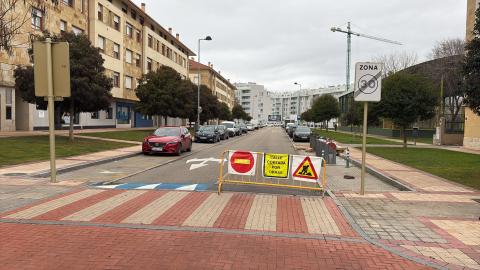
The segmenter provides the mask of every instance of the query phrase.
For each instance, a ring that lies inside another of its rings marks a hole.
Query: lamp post
[[[197,92],[197,113],[196,130],[198,130],[200,123],[200,115],[201,111],[200,100],[200,94],[201,76],[200,67],[199,66],[198,71]],[[198,40],[198,62],[200,65],[200,50],[201,40],[210,41],[213,39],[209,36],[205,36],[207,37]]]
[[[297,100],[297,117],[296,121],[298,126],[299,125],[299,121],[300,122],[298,118],[299,118],[300,114],[300,93],[302,88],[302,84],[301,84],[297,82],[295,82],[294,85],[298,85],[299,86],[299,90]]]

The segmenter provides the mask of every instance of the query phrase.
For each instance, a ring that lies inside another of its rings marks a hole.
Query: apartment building
[[[235,92],[235,96],[238,102],[249,116],[251,116],[254,121],[261,122],[268,122],[268,115],[270,115],[272,110],[272,105],[271,92],[267,91],[263,85],[257,84],[253,82],[249,82],[247,83],[236,83],[234,84],[237,90]]]
[[[231,84],[229,80],[222,76],[220,72],[215,70],[210,62],[206,65],[202,64],[190,59],[189,62],[189,77],[191,81],[198,85],[198,76],[200,72],[200,78],[201,84],[207,86],[218,99],[219,101],[227,104],[230,109],[232,109],[234,105],[235,101],[235,86]]]
[[[465,110],[465,117],[464,138],[463,143],[464,147],[480,150],[480,116],[476,115],[470,108],[466,107]],[[466,36],[466,40],[469,41],[473,39],[473,29],[475,21],[475,13],[476,9],[480,7],[480,0],[468,0],[467,5],[467,23],[466,27],[467,31]]]
[[[310,109],[315,99],[320,96],[324,94],[331,94],[337,97],[346,91],[346,85],[339,85],[335,86],[330,86],[322,88],[314,89],[303,89],[291,92],[274,92],[270,95],[272,102],[272,108],[271,115],[280,115],[283,120],[289,120],[294,121],[304,112]]]
[[[1,63],[0,92],[0,130],[31,130],[46,129],[48,125],[47,112],[36,109],[35,105],[25,103],[21,98],[15,95],[13,73],[15,66],[20,65],[31,65],[27,50],[31,46],[30,35],[46,31],[57,34],[63,31],[72,31],[78,34],[86,34],[93,45],[99,48],[105,61],[104,65],[108,76],[112,78],[114,86],[112,92],[114,100],[108,110],[91,113],[81,113],[75,117],[75,127],[80,128],[121,127],[144,127],[153,126],[152,118],[134,111],[134,105],[138,100],[134,91],[142,75],[163,65],[170,66],[176,70],[186,79],[189,73],[188,59],[195,54],[181,42],[179,34],[174,35],[171,28],[167,30],[147,14],[145,4],[139,7],[129,0],[82,0],[36,1],[19,1],[19,6],[16,11],[26,14],[29,22],[24,24],[22,34],[16,37],[23,46],[18,48],[9,56],[4,52],[0,52]],[[177,124],[179,119],[172,119],[171,124]],[[68,125],[67,119],[63,125]]]

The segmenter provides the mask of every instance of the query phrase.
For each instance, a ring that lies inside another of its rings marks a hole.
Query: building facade
[[[475,149],[480,149],[480,116],[476,115],[468,106],[465,110],[465,123],[464,138],[463,143],[464,147]],[[480,7],[480,0],[468,0],[467,9],[467,30],[466,37],[467,41],[473,40],[473,29],[475,21],[475,13],[476,9]]]
[[[226,103],[231,110],[234,106],[235,100],[235,87],[229,80],[224,77],[217,71],[213,68],[213,64],[209,63],[206,65],[202,64],[190,59],[189,62],[189,77],[191,81],[198,85],[198,76],[200,72],[200,77],[201,85],[207,86],[217,98],[221,102]]]
[[[340,85],[336,86],[329,86],[324,88],[312,89],[304,89],[296,91],[290,92],[271,93],[272,104],[272,108],[271,115],[280,115],[283,121],[284,120],[296,121],[298,117],[304,112],[310,109],[315,99],[320,96],[325,94],[329,94],[334,95],[336,98],[346,91],[346,85]]]
[[[235,83],[236,90],[235,95],[237,101],[242,107],[247,114],[252,117],[252,120],[258,122],[268,122],[268,115],[271,115],[272,109],[272,101],[271,97],[272,93],[266,90],[264,86],[252,82],[246,83]]]
[[[29,22],[23,25],[24,30],[17,38],[24,46],[15,49],[11,56],[0,51],[2,73],[0,79],[0,130],[27,130],[46,129],[48,125],[47,112],[36,109],[35,105],[26,103],[15,93],[14,88],[13,70],[19,65],[31,65],[28,50],[31,46],[30,38],[32,34],[40,34],[43,30],[57,35],[63,31],[72,31],[77,34],[86,34],[93,45],[99,48],[103,58],[107,76],[111,77],[113,81],[113,88],[111,92],[114,99],[108,110],[90,113],[82,113],[75,116],[75,128],[122,127],[146,127],[153,126],[152,118],[134,111],[134,105],[138,100],[135,93],[135,88],[142,75],[163,65],[170,66],[180,73],[184,79],[188,78],[189,70],[188,59],[195,54],[180,41],[179,34],[173,35],[171,27],[167,30],[147,14],[145,4],[139,7],[129,0],[84,0],[33,1],[19,1],[19,6],[15,11],[24,13]],[[70,118],[66,117],[63,123],[66,127]]]

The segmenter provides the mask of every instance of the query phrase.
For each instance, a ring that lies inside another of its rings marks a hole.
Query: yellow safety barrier
[[[289,155],[288,173],[288,177],[286,178],[265,177],[263,172],[266,153],[261,152],[241,151],[242,152],[251,153],[252,155],[256,155],[255,169],[255,173],[251,175],[242,175],[228,174],[228,168],[226,173],[224,167],[228,167],[230,162],[228,153],[237,152],[232,150],[226,150],[221,154],[220,159],[224,162],[221,162],[219,167],[218,190],[219,195],[222,191],[222,187],[225,183],[244,185],[251,185],[273,187],[287,188],[314,191],[321,191],[323,197],[327,186],[326,162],[322,157],[321,173],[318,173],[318,178],[311,182],[307,182],[295,179],[292,174],[295,169],[292,166],[293,157],[301,157],[296,155]],[[235,164],[245,164],[249,163],[243,159],[239,159]],[[315,159],[319,157],[311,157]]]

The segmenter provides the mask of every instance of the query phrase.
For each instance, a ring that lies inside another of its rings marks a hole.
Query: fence
[[[316,156],[321,157],[325,160],[327,164],[336,164],[336,159],[337,153],[336,144],[332,142],[330,142],[317,136],[310,136],[310,147],[315,151],[316,155]]]
[[[218,193],[221,194],[223,184],[251,185],[286,188],[316,191],[321,191],[323,196],[326,189],[327,182],[326,169],[326,163],[323,158],[285,154],[277,154],[258,152],[228,150],[222,153],[221,160],[225,160],[219,165]]]

